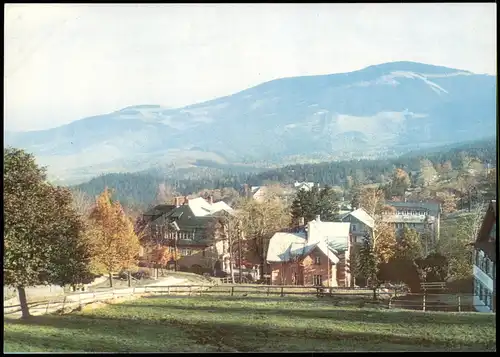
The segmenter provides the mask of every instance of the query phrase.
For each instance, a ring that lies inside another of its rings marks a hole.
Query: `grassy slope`
[[[4,329],[4,351],[172,351],[354,351],[420,351],[445,350],[494,351],[496,346],[495,315],[470,313],[455,314],[345,307],[336,307],[327,299],[306,298],[250,297],[245,298],[224,296],[180,297],[155,296],[63,316],[47,316],[35,317],[31,321],[5,320]]]

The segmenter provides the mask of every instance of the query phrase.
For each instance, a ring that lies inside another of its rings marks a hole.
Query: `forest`
[[[81,191],[92,197],[99,195],[106,187],[113,191],[113,195],[125,206],[143,209],[157,200],[161,187],[167,186],[177,194],[188,195],[205,190],[231,188],[240,192],[243,184],[257,186],[275,183],[286,184],[291,184],[297,181],[307,181],[344,189],[348,189],[355,184],[375,184],[386,185],[396,168],[400,168],[408,173],[412,181],[416,181],[421,173],[423,160],[432,163],[436,171],[459,169],[463,164],[465,158],[473,158],[476,162],[494,168],[496,161],[496,140],[492,138],[483,140],[447,146],[439,148],[424,150],[392,159],[370,160],[357,160],[319,163],[315,164],[299,164],[287,166],[258,173],[248,173],[242,172],[218,176],[193,178],[180,180],[167,178],[163,175],[152,172],[126,173],[117,173],[102,175],[82,184],[71,187],[71,189]]]

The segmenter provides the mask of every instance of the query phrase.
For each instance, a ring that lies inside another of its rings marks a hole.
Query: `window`
[[[356,231],[356,225],[354,224],[352,224],[351,227],[352,228],[351,231]]]
[[[474,294],[475,296],[479,296],[480,284],[478,280],[474,280]]]
[[[314,261],[316,265],[320,265],[321,264],[321,260],[320,256],[315,256]]]
[[[180,251],[182,256],[186,256],[191,255],[191,249],[187,248],[182,248]]]
[[[206,255],[206,249],[204,249],[206,248],[202,249],[202,257],[205,257]]]
[[[313,278],[313,285],[316,286],[321,286],[322,284],[322,276],[320,275],[314,275]]]

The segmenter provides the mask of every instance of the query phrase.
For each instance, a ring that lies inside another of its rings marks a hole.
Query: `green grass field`
[[[153,352],[254,351],[435,351],[494,351],[496,347],[496,331],[495,316],[491,314],[426,312],[333,306],[332,300],[312,297],[233,297],[213,295],[201,296],[161,296],[157,295],[105,306],[97,309],[86,308],[82,311],[66,315],[50,315],[35,317],[27,321],[5,319],[4,327],[4,352],[11,352]]]

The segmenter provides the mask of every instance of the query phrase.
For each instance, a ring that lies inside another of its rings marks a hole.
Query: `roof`
[[[373,218],[362,208],[358,208],[358,209],[348,213],[341,218],[343,219],[350,215],[352,216],[367,226],[373,229],[375,222]]]
[[[156,216],[164,214],[171,211],[173,209],[177,207],[174,205],[160,204],[150,209],[143,214],[145,216]]]
[[[164,225],[168,221],[175,221],[177,224],[181,232],[190,232],[194,233],[194,239],[181,242],[184,245],[193,245],[200,244],[209,237],[206,236],[206,231],[209,226],[216,218],[221,216],[225,213],[232,215],[234,214],[234,210],[224,202],[218,202],[214,204],[211,204],[203,198],[197,198],[189,200],[186,204],[177,207],[173,206],[170,210],[164,213],[152,216],[152,225]],[[167,205],[161,205],[166,207]]]
[[[487,257],[489,257],[492,261],[496,262],[496,243],[494,242],[486,242],[480,241],[474,243],[474,247],[483,251]]]
[[[315,186],[315,183],[313,182],[297,182],[297,180],[294,184],[295,189],[296,188],[310,190]]]
[[[291,260],[290,250],[293,245],[294,253],[299,249],[298,246],[305,248],[306,238],[304,233],[293,233],[279,232],[274,234],[270,240],[267,254],[267,258],[266,258],[268,262],[282,262]]]
[[[441,211],[439,203],[431,202],[413,202],[393,201],[386,201],[386,204],[393,207],[398,208],[422,208],[428,210],[430,215],[435,216],[437,216],[440,212]]]
[[[325,254],[334,264],[339,261],[337,254],[342,251],[346,251],[348,244],[350,223],[312,221],[308,223],[307,238],[304,232],[291,233],[285,232],[278,232],[270,239],[266,260],[269,262],[287,262],[295,258],[308,256],[314,249],[318,249]]]
[[[195,216],[200,217],[207,216],[215,213],[222,210],[226,211],[230,213],[234,210],[228,205],[222,201],[217,202],[212,204],[205,200],[204,198],[199,197],[197,198],[188,200],[188,205]]]
[[[325,222],[313,220],[313,221],[308,222],[307,227],[308,240],[312,242],[327,242],[330,247],[338,251],[342,251],[347,250],[349,238],[350,228],[350,223],[346,222]]]
[[[488,241],[489,239],[490,232],[497,220],[496,207],[496,200],[492,200],[489,205],[483,218],[480,229],[476,238],[476,242],[484,241]]]

